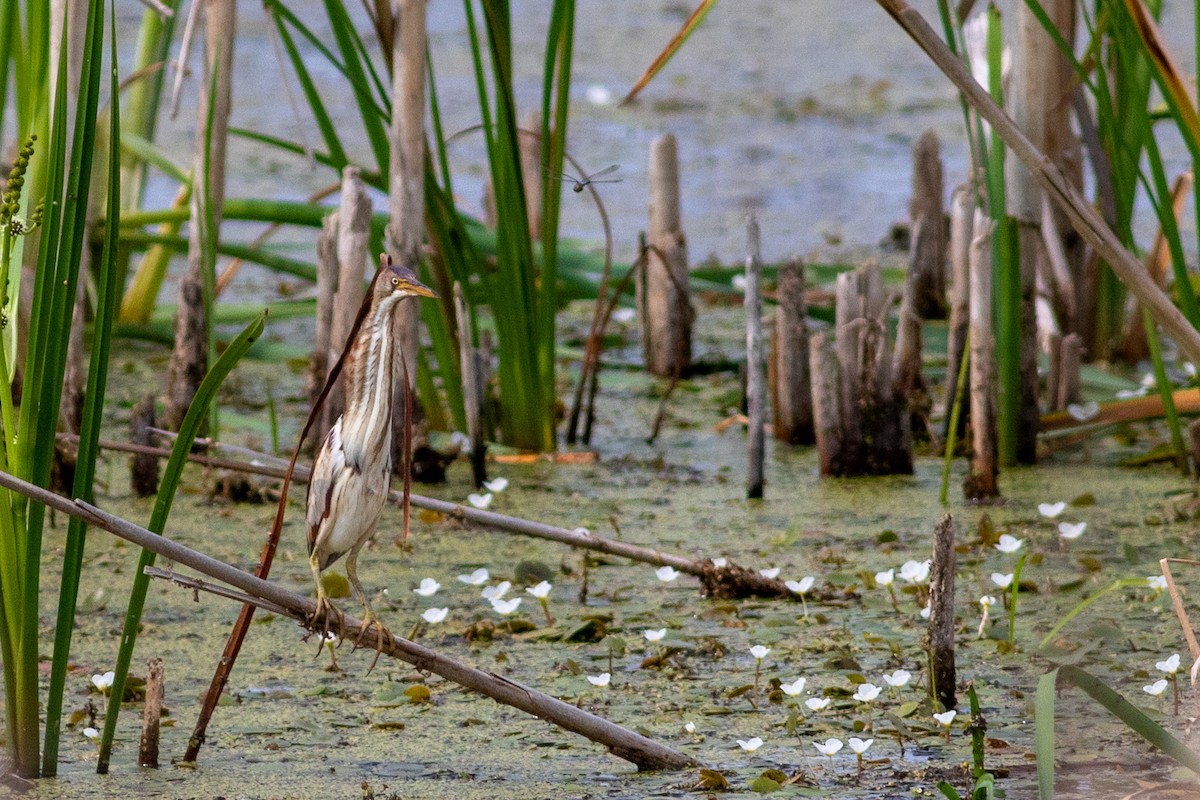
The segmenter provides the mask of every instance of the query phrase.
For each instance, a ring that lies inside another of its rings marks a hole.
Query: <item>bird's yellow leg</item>
[[[327,636],[330,630],[330,623],[332,619],[337,619],[337,632],[340,639],[344,635],[344,616],[332,603],[324,588],[321,578],[321,570],[318,555],[315,551],[310,557],[310,567],[312,571],[316,588],[316,606],[310,621],[314,627],[318,622],[322,624],[321,639],[318,654],[320,654],[320,648],[324,647]]]
[[[357,576],[357,558],[359,550],[370,539],[369,535],[364,537],[348,554],[346,564],[346,573],[356,597],[364,606],[363,624],[355,641],[355,648],[359,646],[368,629],[374,627],[376,631],[376,662],[379,654],[383,651],[385,634],[383,625],[375,614],[364,590]],[[374,661],[370,669],[374,668]]]

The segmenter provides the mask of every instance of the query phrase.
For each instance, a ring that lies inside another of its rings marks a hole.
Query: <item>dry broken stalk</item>
[[[1200,361],[1200,332],[1194,329],[1167,294],[1159,288],[1138,259],[1126,250],[1099,214],[1051,160],[1037,149],[970,74],[960,58],[950,50],[919,13],[903,0],[876,0],[901,27],[908,33],[961,92],[965,100],[987,121],[1032,174],[1045,192],[1066,215],[1072,226],[1110,266],[1113,271],[1192,361]]]
[[[1171,558],[1162,558],[1159,562],[1173,606],[1189,648],[1192,664],[1189,674],[1196,714],[1200,716],[1200,690],[1197,685],[1197,664],[1200,664],[1200,645],[1179,593],[1170,567],[1171,563],[1185,564],[1192,566],[1200,566],[1200,561],[1191,559]]]

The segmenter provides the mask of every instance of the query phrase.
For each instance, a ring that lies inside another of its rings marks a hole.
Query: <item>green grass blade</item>
[[[372,89],[360,56],[363,51],[358,33],[343,4],[337,0],[325,0],[324,4],[339,51],[344,62],[347,78],[359,109],[361,119],[380,174],[389,175],[390,150],[387,129],[389,114],[379,107],[372,95]]]
[[[1200,755],[1174,737],[1154,721],[1093,675],[1077,667],[1064,664],[1058,671],[1061,678],[1074,684],[1116,716],[1128,727],[1166,755],[1195,773],[1200,774]]]
[[[1059,670],[1055,669],[1040,678],[1036,692],[1035,707],[1035,748],[1039,794],[1039,800],[1053,800],[1055,777],[1054,755],[1055,749],[1055,713],[1056,683]]]
[[[1045,648],[1069,622],[1091,604],[1110,592],[1123,587],[1145,587],[1145,581],[1140,579],[1118,579],[1106,587],[1080,602],[1058,622],[1042,640],[1039,644],[1039,649]]]
[[[181,425],[163,474],[152,515],[147,527],[160,536],[164,531],[193,440],[200,431],[219,387],[229,373],[264,330],[266,313],[247,326],[230,344],[211,368],[199,387]],[[99,774],[107,773],[125,683],[132,660],[142,613],[149,586],[149,579],[143,569],[154,564],[155,554],[143,549],[135,573],[126,615],[100,746],[97,768]]]
[[[90,502],[93,498],[95,468],[99,453],[98,441],[102,422],[113,323],[119,304],[119,290],[116,263],[118,225],[107,225],[97,277],[98,296],[93,327],[92,346],[72,494]],[[42,776],[56,775],[61,725],[63,698],[82,568],[87,526],[76,516],[69,521],[63,561],[47,707]],[[115,222],[119,220],[121,199],[120,182],[120,115],[118,102],[110,105],[108,160],[107,217]],[[118,97],[115,8],[110,23],[110,96]]]

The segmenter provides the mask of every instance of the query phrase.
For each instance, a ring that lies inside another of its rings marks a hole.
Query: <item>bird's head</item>
[[[438,294],[419,281],[417,276],[413,270],[406,266],[393,263],[390,256],[386,254],[382,254],[380,259],[381,263],[380,271],[374,287],[377,302],[390,296],[400,298],[411,296],[437,298]]]

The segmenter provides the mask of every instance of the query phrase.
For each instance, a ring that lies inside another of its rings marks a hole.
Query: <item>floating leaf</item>
[[[749,789],[754,792],[763,794],[777,791],[783,788],[782,783],[766,776],[759,776],[748,783]]]
[[[409,687],[404,691],[404,695],[408,697],[413,704],[426,704],[431,702],[431,692],[427,686],[419,684]]]
[[[709,769],[701,769],[699,772],[699,779],[693,790],[716,791],[724,791],[728,789],[728,782],[723,774],[715,770]]]
[[[349,582],[346,577],[339,573],[335,572],[327,572],[321,575],[321,583],[328,596],[332,598],[345,598],[351,595]]]

